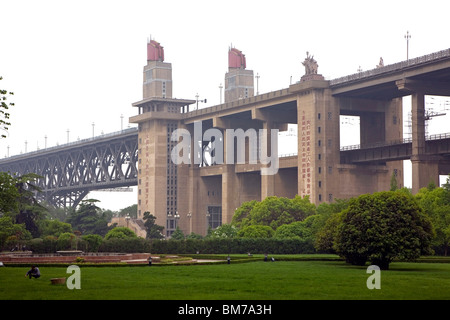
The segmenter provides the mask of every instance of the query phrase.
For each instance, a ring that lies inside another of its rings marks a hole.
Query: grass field
[[[393,300],[404,299],[414,300],[419,299],[446,300],[450,299],[450,263],[412,263],[398,262],[392,263],[389,270],[381,272],[381,289],[369,290],[365,284],[370,274],[366,273],[366,267],[351,266],[341,261],[286,261],[264,262],[260,260],[255,262],[208,265],[165,266],[81,267],[81,289],[68,289],[66,285],[52,285],[49,279],[57,277],[70,277],[65,268],[40,266],[42,276],[38,279],[29,279],[24,277],[28,267],[0,267],[0,300],[225,300],[326,300],[345,299],[360,300],[383,299]]]

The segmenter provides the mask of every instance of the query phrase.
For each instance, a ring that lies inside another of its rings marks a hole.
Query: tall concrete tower
[[[143,99],[156,97],[161,98],[172,98],[172,67],[171,63],[164,62],[164,49],[159,43],[154,40],[150,40],[147,44],[147,64],[144,68],[143,83]]]
[[[181,218],[180,203],[184,200],[179,195],[179,185],[183,184],[179,177],[179,168],[171,161],[171,151],[177,143],[171,140],[173,132],[181,126],[183,112],[187,111],[189,105],[195,102],[194,100],[172,99],[172,71],[171,64],[164,61],[164,49],[158,42],[151,40],[147,45],[147,64],[144,68],[143,87],[143,100],[132,104],[133,106],[138,108],[138,115],[131,117],[129,122],[138,124],[138,219],[141,219],[146,211],[156,217],[155,223],[165,227],[164,235],[170,237],[177,226],[182,226],[187,223],[185,214]]]
[[[228,54],[228,71],[225,76],[225,103],[237,100],[254,96],[254,76],[252,70],[246,70],[246,60],[245,56],[242,52],[235,48],[230,48]]]

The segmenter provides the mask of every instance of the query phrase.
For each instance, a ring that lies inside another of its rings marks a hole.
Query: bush
[[[238,231],[237,235],[242,238],[270,238],[274,235],[274,231],[270,226],[262,225],[249,225],[242,228],[242,229]]]
[[[350,201],[349,207],[343,213],[342,220],[337,229],[336,250],[350,263],[363,266],[367,260],[383,269],[388,269],[390,262],[394,259],[413,260],[425,253],[430,253],[430,246],[433,233],[431,222],[411,195],[400,192],[391,191],[362,195]]]
[[[214,238],[212,239],[205,239],[201,240],[197,239],[177,240],[152,240],[151,245],[151,252],[158,254],[164,253],[175,254],[193,254],[197,253],[206,254],[245,254],[249,252],[256,254],[262,254],[266,253],[277,254],[289,254],[312,253],[316,252],[311,242],[298,239],[285,239],[261,238],[257,239],[247,238]]]
[[[120,239],[137,238],[137,236],[131,229],[124,227],[116,227],[111,230],[105,235],[105,240],[108,240],[113,238]]]
[[[124,239],[116,238],[112,238],[103,241],[100,245],[98,249],[99,252],[112,252],[125,253],[142,252],[140,253],[147,252],[151,252],[150,241],[142,238],[134,237]]]
[[[97,252],[99,248],[103,241],[103,238],[99,235],[84,235],[86,236],[82,236],[83,243],[82,241],[83,246],[83,250],[87,252]]]

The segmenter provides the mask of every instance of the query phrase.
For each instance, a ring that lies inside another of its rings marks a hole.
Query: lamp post
[[[128,229],[129,227],[129,220],[131,219],[129,214],[128,212],[125,218],[127,226]]]
[[[177,227],[177,222],[179,218],[180,220],[180,214],[179,216],[178,212],[177,210],[174,216],[175,221],[175,225],[174,226],[176,230]]]
[[[257,81],[257,90],[256,95],[259,95],[259,79],[260,77],[258,72],[257,75],[255,77]]]
[[[210,219],[211,213],[210,215],[209,209],[206,214],[207,222],[207,227],[211,226],[210,225]]]
[[[409,39],[411,38],[411,34],[410,36],[409,31],[407,31],[407,33],[404,37],[407,41],[407,61],[409,61]]]
[[[196,108],[198,111],[198,102],[200,102],[207,103],[207,99],[200,100],[198,99],[199,97],[198,92],[195,97],[196,97]]]
[[[189,234],[193,233],[192,232],[192,214],[190,211],[187,215],[187,216],[189,220]]]

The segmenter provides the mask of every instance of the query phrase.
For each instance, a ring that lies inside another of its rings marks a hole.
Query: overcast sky
[[[450,0],[410,1],[359,1],[241,0],[216,1],[184,0],[144,1],[84,0],[70,1],[0,0],[0,77],[0,88],[15,92],[10,100],[16,104],[11,110],[11,125],[8,138],[0,140],[0,158],[7,154],[14,155],[25,151],[25,140],[28,152],[44,147],[46,135],[48,147],[74,140],[92,137],[93,129],[95,135],[117,131],[128,126],[128,118],[137,113],[131,104],[142,99],[142,73],[146,60],[146,44],[149,37],[161,43],[165,51],[165,61],[173,64],[173,94],[174,98],[195,99],[196,94],[209,102],[204,107],[219,104],[221,84],[227,71],[227,55],[230,45],[245,53],[248,69],[259,75],[259,93],[288,88],[290,82],[298,81],[304,73],[303,61],[308,50],[318,62],[320,73],[328,80],[357,72],[359,67],[363,70],[373,69],[383,56],[385,65],[406,60],[406,31],[410,32],[409,51],[410,58],[450,48],[449,25]],[[450,132],[444,125],[435,125],[429,133]],[[102,206],[114,209],[126,207],[132,203],[119,203],[113,207],[102,201]],[[448,100],[438,100],[435,108],[442,108]],[[432,120],[436,122],[448,123],[448,116]]]

